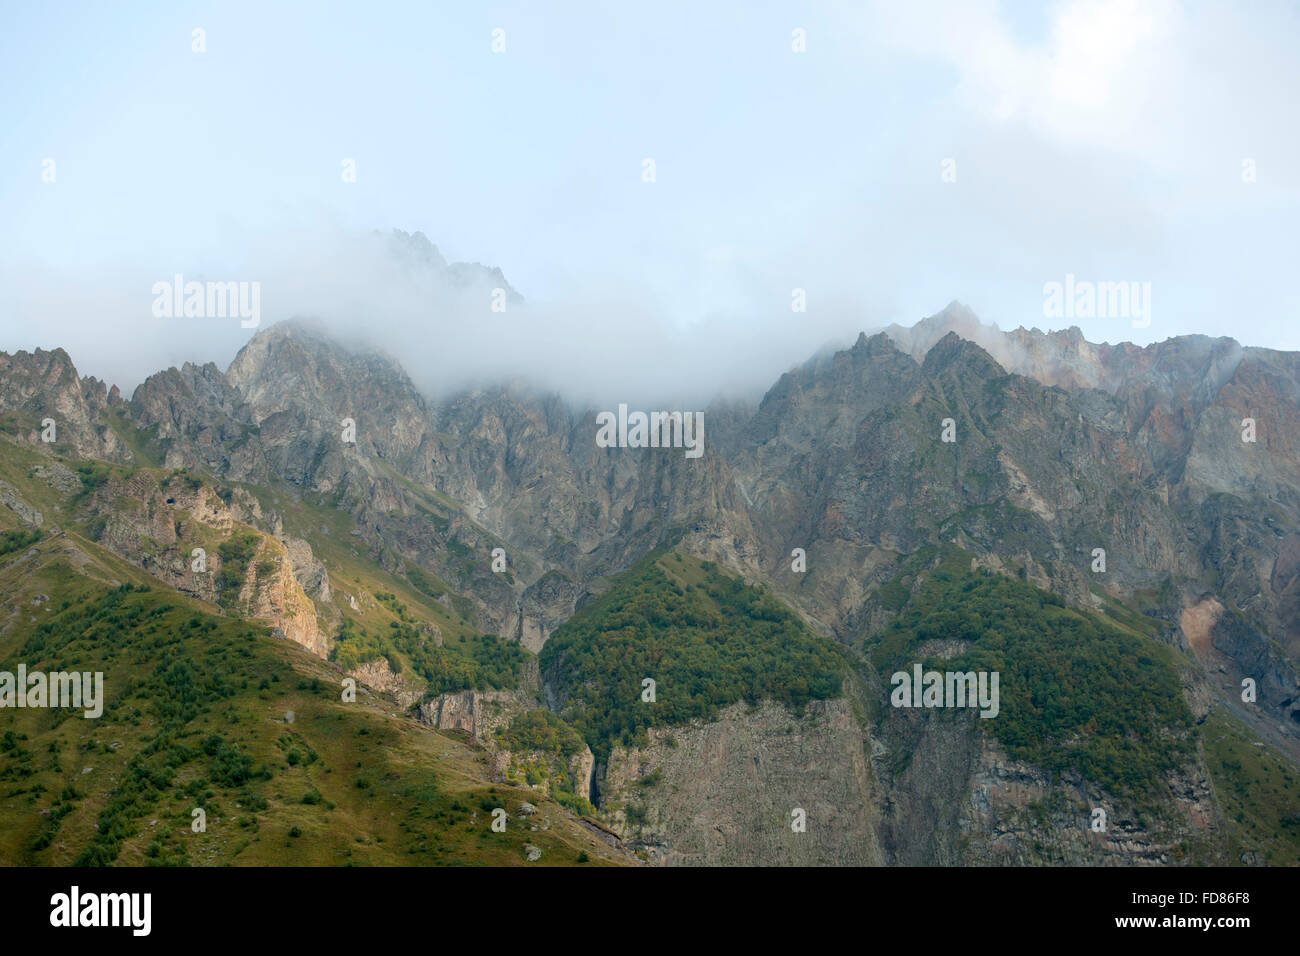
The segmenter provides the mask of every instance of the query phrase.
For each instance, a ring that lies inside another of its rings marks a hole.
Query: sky
[[[893,322],[908,325],[958,299],[1001,328],[1080,326],[1091,341],[1147,343],[1182,334],[1231,335],[1246,344],[1300,350],[1297,223],[1300,219],[1300,4],[1100,0],[1050,2],[588,3],[254,3],[6,4],[0,36],[0,350],[65,347],[80,370],[130,390],[153,371],[188,360],[226,365],[256,329],[229,317],[156,317],[153,286],[174,276],[260,283],[260,325],[309,314],[394,354],[428,392],[517,375],[597,401],[754,391],[820,349]],[[493,313],[486,303],[435,304],[359,260],[358,237],[395,228],[426,233],[447,258],[498,266],[526,303]],[[1046,314],[1044,285],[1074,281],[1149,283],[1149,325],[1124,316],[1060,318]],[[793,312],[794,290],[803,290],[807,311]]]

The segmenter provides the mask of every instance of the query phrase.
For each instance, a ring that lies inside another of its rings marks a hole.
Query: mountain
[[[105,585],[149,582],[151,596],[199,612],[203,656],[250,638],[323,681],[361,680],[403,739],[448,741],[481,756],[473,792],[510,787],[546,802],[549,821],[598,841],[602,859],[677,864],[1300,863],[1300,448],[1300,355],[1192,336],[1144,347],[1087,343],[1078,332],[998,331],[956,303],[908,330],[895,326],[783,374],[757,406],[719,402],[705,409],[705,454],[694,460],[677,448],[598,447],[596,411],[514,381],[435,398],[421,394],[397,360],[300,320],[259,330],[227,369],[189,364],[150,376],[129,400],[78,374],[64,351],[0,355],[0,529],[75,543],[74,569],[112,563]],[[998,716],[893,706],[892,679],[912,666],[1001,673]],[[393,237],[410,268],[451,269],[425,237]],[[23,588],[6,596],[2,651],[25,647]],[[156,664],[137,636],[92,643],[97,655],[134,654],[139,668]],[[28,544],[0,558],[0,575],[18,568]],[[41,586],[51,603],[74,599],[54,579]],[[56,420],[57,440],[42,441],[42,419]],[[24,861],[64,859],[27,846]],[[654,702],[641,699],[645,677],[656,681]],[[0,775],[22,772],[10,751]],[[435,819],[408,827],[442,833]]]

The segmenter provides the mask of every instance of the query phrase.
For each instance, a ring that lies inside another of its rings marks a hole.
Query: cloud
[[[244,250],[236,267],[228,246],[221,266],[199,257],[153,270],[119,268],[74,276],[39,267],[1,268],[9,349],[64,346],[82,374],[93,374],[120,386],[126,395],[147,376],[172,364],[213,361],[224,368],[249,338],[275,322],[297,318],[320,320],[340,340],[377,349],[396,359],[424,393],[436,396],[458,389],[517,380],[558,392],[578,404],[680,400],[702,406],[717,396],[757,398],[792,363],[803,360],[832,337],[844,342],[858,325],[859,309],[822,303],[820,319],[791,311],[791,291],[776,283],[737,281],[730,302],[714,287],[712,309],[683,324],[679,310],[657,301],[649,288],[631,289],[622,281],[605,285],[589,279],[559,302],[506,297],[504,311],[494,311],[495,289],[509,288],[508,277],[479,264],[445,263],[430,243],[408,239],[394,246],[387,234],[347,231],[320,221],[247,235],[233,246]],[[154,318],[152,284],[172,280],[177,271],[187,280],[260,283],[261,328],[241,329],[239,318]],[[686,286],[710,287],[703,273],[684,279]]]
[[[1058,143],[1114,151],[1165,166],[1188,165],[1188,145],[1213,146],[1213,140],[1243,129],[1240,113],[1266,117],[1271,106],[1285,107],[1287,84],[1267,82],[1259,66],[1268,62],[1293,78],[1298,74],[1281,38],[1294,35],[1293,11],[1265,3],[1248,9],[1206,4],[1191,19],[1177,0],[1069,0],[1047,7],[1045,27],[1038,36],[1028,36],[1012,22],[1009,11],[1026,12],[989,0],[958,4],[922,0],[905,4],[882,2],[870,6],[870,33],[883,48],[945,65],[955,76],[955,94],[970,114],[996,124],[1015,124]]]

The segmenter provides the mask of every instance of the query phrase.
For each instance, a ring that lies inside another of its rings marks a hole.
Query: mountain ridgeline
[[[65,666],[106,673],[103,723],[58,712],[15,711],[0,748],[5,863],[520,862],[677,864],[1300,864],[1300,355],[1187,336],[1143,348],[1088,344],[1077,331],[1001,333],[956,304],[910,329],[894,327],[785,373],[758,405],[715,404],[701,458],[669,448],[599,448],[594,413],[517,383],[434,398],[420,394],[396,360],[334,341],[322,326],[293,321],[258,331],[227,369],[189,364],[150,376],[129,399],[78,373],[66,351],[0,354],[0,578],[9,582],[0,616],[0,670]],[[899,674],[998,675],[995,709],[929,700],[899,707]],[[504,835],[489,827],[495,806],[511,814]],[[189,828],[195,808],[211,822],[203,835]],[[357,703],[339,697],[345,681],[358,682]]]

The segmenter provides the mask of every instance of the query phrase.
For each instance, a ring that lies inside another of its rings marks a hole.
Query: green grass
[[[340,671],[288,642],[270,639],[262,626],[209,613],[200,604],[148,580],[146,575],[83,539],[37,543],[38,561],[15,554],[0,558],[0,614],[10,625],[0,637],[0,669],[103,671],[106,705],[98,720],[62,709],[7,710],[0,740],[0,863],[14,865],[340,865],[522,865],[524,842],[543,848],[543,863],[574,865],[580,849],[605,864],[619,859],[603,845],[595,846],[567,813],[532,792],[490,782],[486,752],[469,742],[390,715],[381,704],[342,701]],[[528,798],[554,821],[548,832],[532,832],[516,820],[505,834],[492,833],[485,803],[512,809]],[[191,830],[195,808],[206,811],[206,832]],[[73,566],[66,555],[72,545],[88,560]],[[33,604],[37,592],[50,600]]]
[[[389,622],[389,627],[373,631],[357,624],[350,618],[345,619],[329,658],[348,671],[363,662],[385,658],[394,671],[401,672],[406,666],[425,682],[428,694],[444,694],[466,689],[512,689],[517,687],[522,663],[533,655],[516,642],[503,640],[494,635],[458,635],[451,643],[439,648],[432,638],[422,633],[414,619],[404,616]]]
[[[1202,728],[1206,760],[1214,785],[1216,798],[1224,817],[1231,863],[1239,864],[1244,853],[1253,852],[1269,865],[1300,866],[1300,772],[1266,747],[1235,718],[1222,709],[1216,709],[1206,720]]]
[[[221,556],[221,566],[217,578],[218,591],[223,597],[227,597],[231,591],[238,592],[245,579],[248,564],[258,549],[261,539],[258,533],[246,530],[241,532],[237,530],[218,545],[217,553]]]
[[[582,738],[558,717],[549,711],[538,709],[518,715],[509,726],[498,731],[498,737],[503,747],[512,751],[538,751],[556,754],[567,758],[580,753],[585,746]]]
[[[135,463],[141,466],[157,468],[162,467],[162,460],[155,451],[157,426],[155,425],[146,430],[139,429],[131,422],[129,414],[121,408],[115,408],[106,413],[107,421],[116,436],[132,453]]]
[[[4,556],[28,547],[41,539],[43,533],[38,529],[29,529],[24,527],[3,532],[0,536],[0,556]]]

